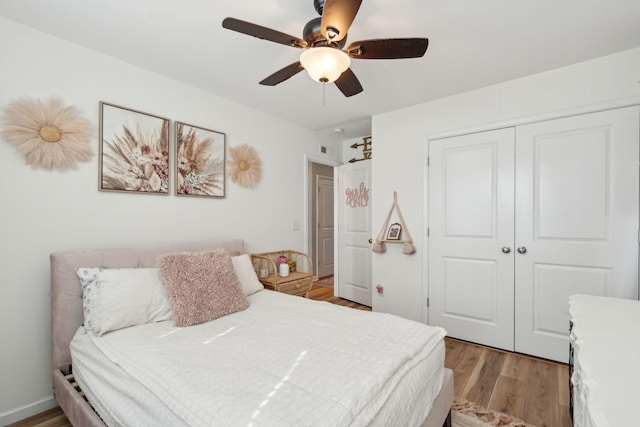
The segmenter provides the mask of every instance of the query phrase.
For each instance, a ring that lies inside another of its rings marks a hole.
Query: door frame
[[[423,242],[421,275],[422,285],[422,323],[429,325],[429,252],[429,208],[429,153],[430,141],[437,138],[433,137],[426,138],[422,151],[422,162],[423,166],[422,171],[423,197],[423,219],[422,234]]]
[[[312,253],[312,238],[314,230],[310,229],[316,225],[311,223],[311,217],[312,213],[310,208],[312,204],[311,196],[315,198],[315,194],[309,190],[312,184],[310,181],[311,163],[315,163],[333,167],[340,166],[339,162],[335,160],[326,158],[318,157],[306,153],[304,154],[303,179],[303,233],[305,252],[308,254]],[[337,267],[337,263],[334,262],[334,272]],[[336,295],[337,290],[334,289],[334,295]],[[335,214],[335,202],[334,204],[334,216]],[[334,176],[334,187],[335,185],[335,174]],[[312,262],[317,263],[317,259]],[[313,273],[317,275],[317,270]],[[315,187],[315,182],[313,184]]]
[[[513,127],[528,124],[578,115],[599,112],[612,109],[637,106],[640,115],[640,96],[634,96],[611,101],[581,107],[571,108],[523,117],[510,120],[491,122],[483,125],[463,127],[442,132],[436,132],[426,135],[422,149],[423,157],[422,183],[423,187],[423,237],[425,244],[422,253],[422,284],[424,300],[424,306],[422,320],[424,324],[429,324],[429,310],[428,306],[429,290],[428,275],[429,263],[429,218],[428,214],[429,200],[429,184],[428,180],[429,174],[429,144],[433,140],[493,130],[508,127]],[[640,274],[640,258],[639,261],[639,276]],[[640,286],[639,288],[639,300],[640,298]]]

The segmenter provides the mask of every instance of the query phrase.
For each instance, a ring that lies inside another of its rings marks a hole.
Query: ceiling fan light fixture
[[[329,47],[314,47],[303,51],[300,57],[300,62],[313,80],[323,83],[333,82],[339,78],[341,74],[349,68],[351,60],[349,56],[344,52],[338,49]]]

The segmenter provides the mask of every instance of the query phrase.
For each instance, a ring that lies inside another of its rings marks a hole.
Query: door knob
[[[371,244],[372,243],[372,239],[371,238],[367,241]]]
[[[511,252],[511,248],[509,247],[502,247],[502,252],[506,254],[507,254]]]
[[[518,253],[523,254],[525,254],[527,251],[526,247],[522,246],[523,247],[518,247],[517,249]]]

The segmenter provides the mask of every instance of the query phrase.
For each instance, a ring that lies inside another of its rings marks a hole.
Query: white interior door
[[[516,288],[515,351],[566,362],[568,358],[569,295],[578,293],[638,299],[637,267],[638,257],[638,163],[639,159],[638,108],[633,107],[548,121],[517,127],[516,164],[516,248]]]
[[[429,324],[443,326],[451,336],[513,351],[514,286],[514,252],[512,246],[514,238],[514,128],[498,130],[431,141],[429,147],[429,301]]]
[[[338,230],[337,251],[337,274],[334,281],[337,285],[338,295],[343,298],[365,305],[372,306],[371,271],[371,207],[370,200],[371,178],[370,161],[364,161],[340,166],[336,168],[337,180],[337,226]]]
[[[326,277],[334,274],[334,188],[333,177],[317,176],[316,190],[317,199],[316,203],[317,233],[317,264],[316,271],[318,277]]]

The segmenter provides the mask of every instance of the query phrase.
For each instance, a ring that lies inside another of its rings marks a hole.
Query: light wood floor
[[[371,308],[351,301],[334,296],[334,291],[333,287],[313,285],[309,292],[309,298],[314,300],[318,300],[325,301],[335,304],[345,306],[362,310],[371,311]]]
[[[445,366],[454,371],[454,395],[477,403],[487,408],[507,413],[539,427],[571,427],[569,408],[569,374],[567,365],[514,353],[507,352],[453,339],[446,338],[446,357]]]
[[[475,402],[488,408],[511,414],[539,427],[571,427],[568,406],[569,395],[568,386],[568,366],[517,354],[510,353],[452,339],[446,338],[446,366],[454,371],[454,383],[455,395]],[[55,408],[6,427],[67,427],[71,425],[60,408]],[[321,300],[358,309],[371,311],[371,308],[333,296],[333,287],[313,285],[308,295],[312,299]]]

